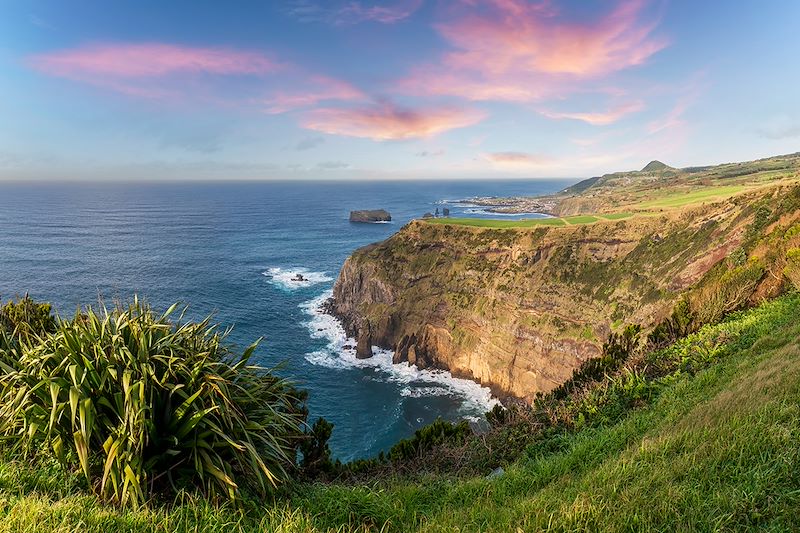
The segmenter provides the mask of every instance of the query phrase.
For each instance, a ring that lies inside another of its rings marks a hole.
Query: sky
[[[517,0],[316,0],[202,1],[0,0],[0,180],[24,180],[479,179],[581,177],[640,168],[653,158],[678,167],[746,160],[800,151],[800,2],[793,0],[754,1],[688,0],[521,1]]]

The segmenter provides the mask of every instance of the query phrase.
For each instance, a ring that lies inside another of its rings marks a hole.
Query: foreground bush
[[[27,295],[15,301],[11,300],[0,307],[0,349],[8,350],[16,346],[19,339],[30,341],[38,337],[42,337],[54,331],[57,323],[51,312],[51,305],[47,303],[39,303]]]
[[[174,306],[161,316],[137,301],[126,309],[97,312],[91,308],[71,321],[59,321],[54,333],[23,344],[13,353],[0,351],[0,433],[6,442],[25,451],[51,449],[63,464],[80,469],[94,490],[104,499],[121,504],[139,505],[154,493],[196,487],[208,495],[236,499],[244,489],[265,492],[285,478],[292,463],[304,416],[303,399],[287,382],[249,363],[255,344],[236,356],[208,320],[198,323],[171,322]]]

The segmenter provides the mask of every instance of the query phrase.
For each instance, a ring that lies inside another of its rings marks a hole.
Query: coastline
[[[332,290],[328,290],[300,306],[311,319],[306,324],[312,337],[329,341],[326,348],[306,354],[306,360],[314,364],[331,368],[373,368],[383,373],[384,380],[404,385],[399,394],[406,397],[447,396],[461,401],[460,417],[480,426],[483,415],[498,404],[506,406],[508,399],[497,395],[493,388],[479,383],[467,376],[458,375],[448,369],[435,367],[423,368],[407,362],[394,362],[394,348],[372,343],[373,357],[359,360],[355,355],[357,339],[345,320],[335,312]]]
[[[486,214],[509,215],[514,215],[537,214],[551,216],[557,215],[560,198],[553,196],[514,196],[512,197],[476,197],[457,200],[454,203],[462,207],[472,207],[481,208]]]

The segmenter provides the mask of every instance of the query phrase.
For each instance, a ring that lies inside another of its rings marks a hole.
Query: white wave
[[[282,289],[291,291],[316,285],[322,283],[333,281],[333,278],[324,272],[313,272],[303,267],[283,269],[279,267],[275,267],[261,273],[268,278],[270,283]],[[296,279],[298,274],[302,275],[302,281]]]
[[[477,420],[476,413],[482,414],[500,402],[492,397],[491,390],[470,380],[456,378],[446,371],[434,369],[421,369],[406,363],[392,364],[392,351],[373,347],[373,357],[366,359],[356,359],[356,340],[348,337],[342,326],[337,319],[321,310],[322,304],[332,296],[332,291],[328,290],[316,298],[299,305],[310,318],[306,324],[312,338],[329,340],[324,349],[308,353],[305,358],[311,363],[333,369],[360,368],[371,368],[380,374],[382,379],[403,385],[401,395],[409,397],[446,396],[461,398],[463,402],[462,409],[466,418]]]

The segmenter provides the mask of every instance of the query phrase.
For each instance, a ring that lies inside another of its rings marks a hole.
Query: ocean
[[[380,350],[373,359],[359,361],[344,346],[351,343],[335,319],[320,312],[319,306],[328,296],[344,259],[356,248],[388,237],[412,219],[448,206],[452,216],[485,216],[481,209],[455,202],[473,196],[539,195],[559,190],[578,180],[479,181],[348,182],[116,183],[0,183],[0,295],[4,300],[27,293],[37,299],[52,302],[61,316],[71,316],[79,306],[129,301],[136,293],[159,311],[177,301],[188,305],[187,317],[198,320],[212,313],[214,322],[233,329],[228,340],[241,348],[263,337],[254,362],[273,368],[309,391],[310,422],[322,415],[336,426],[330,444],[335,456],[343,460],[373,456],[437,418],[478,420],[495,402],[488,390],[472,382],[451,377],[447,373],[391,364],[391,354]],[[394,220],[386,224],[354,224],[347,221],[350,209],[388,209]],[[300,272],[308,282],[291,281]]]

